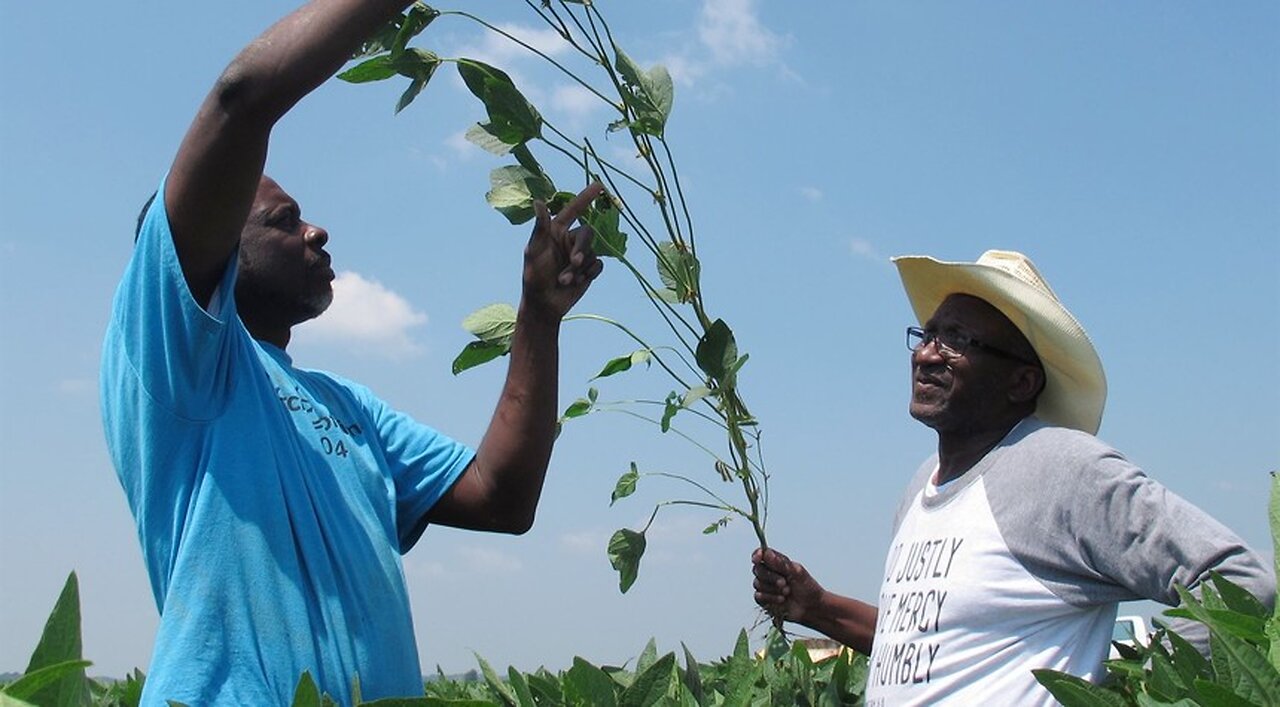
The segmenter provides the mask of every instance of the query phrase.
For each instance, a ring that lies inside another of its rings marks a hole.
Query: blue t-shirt
[[[412,547],[426,526],[425,515],[464,471],[475,452],[391,409],[365,388],[324,372],[297,369],[284,351],[252,339],[235,312],[235,254],[206,312],[191,296],[179,265],[162,197],[148,211],[131,261],[116,294],[103,352],[101,402],[108,447],[134,517],[161,620],[145,687],[144,705],[174,700],[193,705],[289,704],[301,673],[309,671],[321,688],[345,705],[357,676],[363,698],[422,694],[422,680],[400,554]]]

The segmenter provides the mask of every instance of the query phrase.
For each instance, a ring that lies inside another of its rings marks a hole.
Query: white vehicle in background
[[[1139,645],[1146,646],[1149,642],[1150,634],[1145,620],[1141,616],[1129,615],[1127,616],[1118,616],[1113,627],[1112,642],[1130,645]],[[1116,648],[1113,644],[1110,648],[1109,659],[1117,659],[1121,657]]]

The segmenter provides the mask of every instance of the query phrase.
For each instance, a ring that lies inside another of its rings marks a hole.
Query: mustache
[[[947,382],[943,374],[946,370],[945,366],[934,366],[927,369],[923,367],[918,367],[913,376],[913,380],[918,383],[942,386]]]

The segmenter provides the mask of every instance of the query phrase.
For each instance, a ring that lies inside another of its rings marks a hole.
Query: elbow
[[[221,74],[210,92],[207,103],[220,113],[229,116],[237,116],[252,112],[252,97],[255,82],[248,71],[237,63],[232,63]]]
[[[519,509],[505,515],[495,527],[495,531],[511,535],[522,536],[529,532],[534,524],[536,513],[536,507],[526,509]]]
[[[207,99],[206,106],[230,121],[261,122],[272,123],[284,112],[282,108],[275,105],[278,101],[278,92],[270,90],[266,78],[238,58],[230,64],[218,78]]]

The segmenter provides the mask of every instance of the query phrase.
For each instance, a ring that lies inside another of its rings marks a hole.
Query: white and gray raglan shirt
[[[1196,507],[1167,490],[1094,436],[1027,418],[965,475],[939,488],[932,483],[938,458],[927,459],[909,485],[895,519],[895,536],[886,562],[866,694],[868,707],[947,703],[969,705],[1056,705],[1030,672],[1035,668],[1052,668],[1096,681],[1102,678],[1119,601],[1146,599],[1177,605],[1176,584],[1194,587],[1214,569],[1269,603],[1274,601],[1275,578],[1238,536]],[[1174,622],[1173,629],[1204,648],[1207,636],[1193,626]]]

